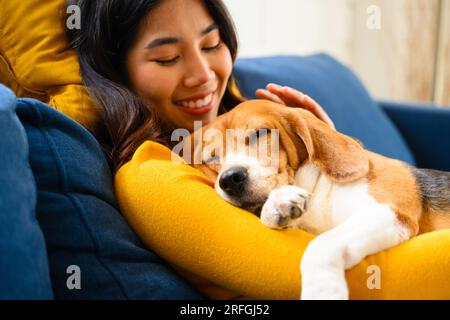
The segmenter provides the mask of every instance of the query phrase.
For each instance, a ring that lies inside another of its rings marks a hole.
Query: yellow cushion
[[[186,165],[172,162],[170,150],[158,143],[147,141],[139,148],[132,159],[119,170],[115,179],[116,194],[123,214],[145,243],[177,268],[205,278],[220,286],[247,297],[261,299],[299,299],[301,289],[299,265],[303,252],[313,236],[299,230],[274,231],[263,226],[257,217],[227,203],[217,195],[210,180],[200,172]],[[450,299],[450,229],[419,236],[399,246],[369,257],[347,273],[351,298],[356,299]],[[372,273],[370,265],[378,266],[381,271],[381,289],[369,289],[367,283]],[[219,298],[216,288],[209,285],[201,289],[214,298]],[[233,297],[222,292],[222,297]]]
[[[65,0],[28,0],[26,1],[2,1],[0,8],[0,81],[15,91],[16,95],[20,97],[32,97],[40,100],[48,104],[89,128],[93,129],[99,121],[99,114],[92,101],[87,94],[85,89],[82,85],[76,53],[68,49],[68,45],[65,35],[65,21],[66,9]]]

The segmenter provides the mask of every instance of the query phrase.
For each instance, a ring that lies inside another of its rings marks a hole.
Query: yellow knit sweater
[[[257,217],[227,203],[216,194],[211,181],[199,171],[187,165],[172,162],[170,149],[149,140],[139,147],[132,159],[118,171],[115,180],[116,193],[122,212],[130,224],[146,244],[175,267],[211,298],[226,299],[245,297],[260,299],[299,299],[301,287],[300,261],[305,248],[313,236],[299,230],[271,230],[262,225]],[[450,230],[421,235],[399,246],[367,258],[354,268],[346,273],[352,299],[450,299]],[[373,264],[381,271],[381,289],[370,289],[368,284],[371,280]]]

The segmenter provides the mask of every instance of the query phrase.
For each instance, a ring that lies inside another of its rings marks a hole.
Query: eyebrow
[[[174,44],[178,43],[182,40],[180,38],[172,37],[165,37],[161,38],[158,38],[154,40],[153,40],[144,48],[147,49],[153,49],[153,48],[165,45]],[[200,36],[204,36],[211,32],[212,31],[219,28],[217,24],[213,23],[206,28],[202,31],[200,32]]]

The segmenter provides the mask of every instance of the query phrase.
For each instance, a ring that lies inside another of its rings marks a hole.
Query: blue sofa
[[[9,89],[0,85],[0,186],[0,299],[204,299],[205,297],[176,274],[174,270],[141,243],[119,213],[114,196],[112,176],[101,147],[88,131],[61,113],[36,100],[24,98],[18,100]],[[388,102],[376,102],[369,95],[361,83],[350,70],[328,55],[321,54],[304,57],[283,56],[237,60],[234,71],[239,85],[247,97],[254,98],[254,91],[270,82],[291,86],[311,95],[326,109],[339,131],[357,138],[370,150],[419,166],[450,171],[450,139],[441,139],[450,136],[450,109]]]

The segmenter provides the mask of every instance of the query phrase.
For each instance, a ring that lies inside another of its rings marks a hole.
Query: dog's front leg
[[[378,206],[372,210],[366,208],[362,211],[356,212],[340,225],[316,237],[308,246],[303,256],[301,264],[302,288],[301,298],[307,300],[332,300],[337,299],[341,300],[350,298],[345,278],[345,270],[352,268],[367,256],[395,246],[410,238],[408,229],[399,223],[394,212],[386,206]]]

